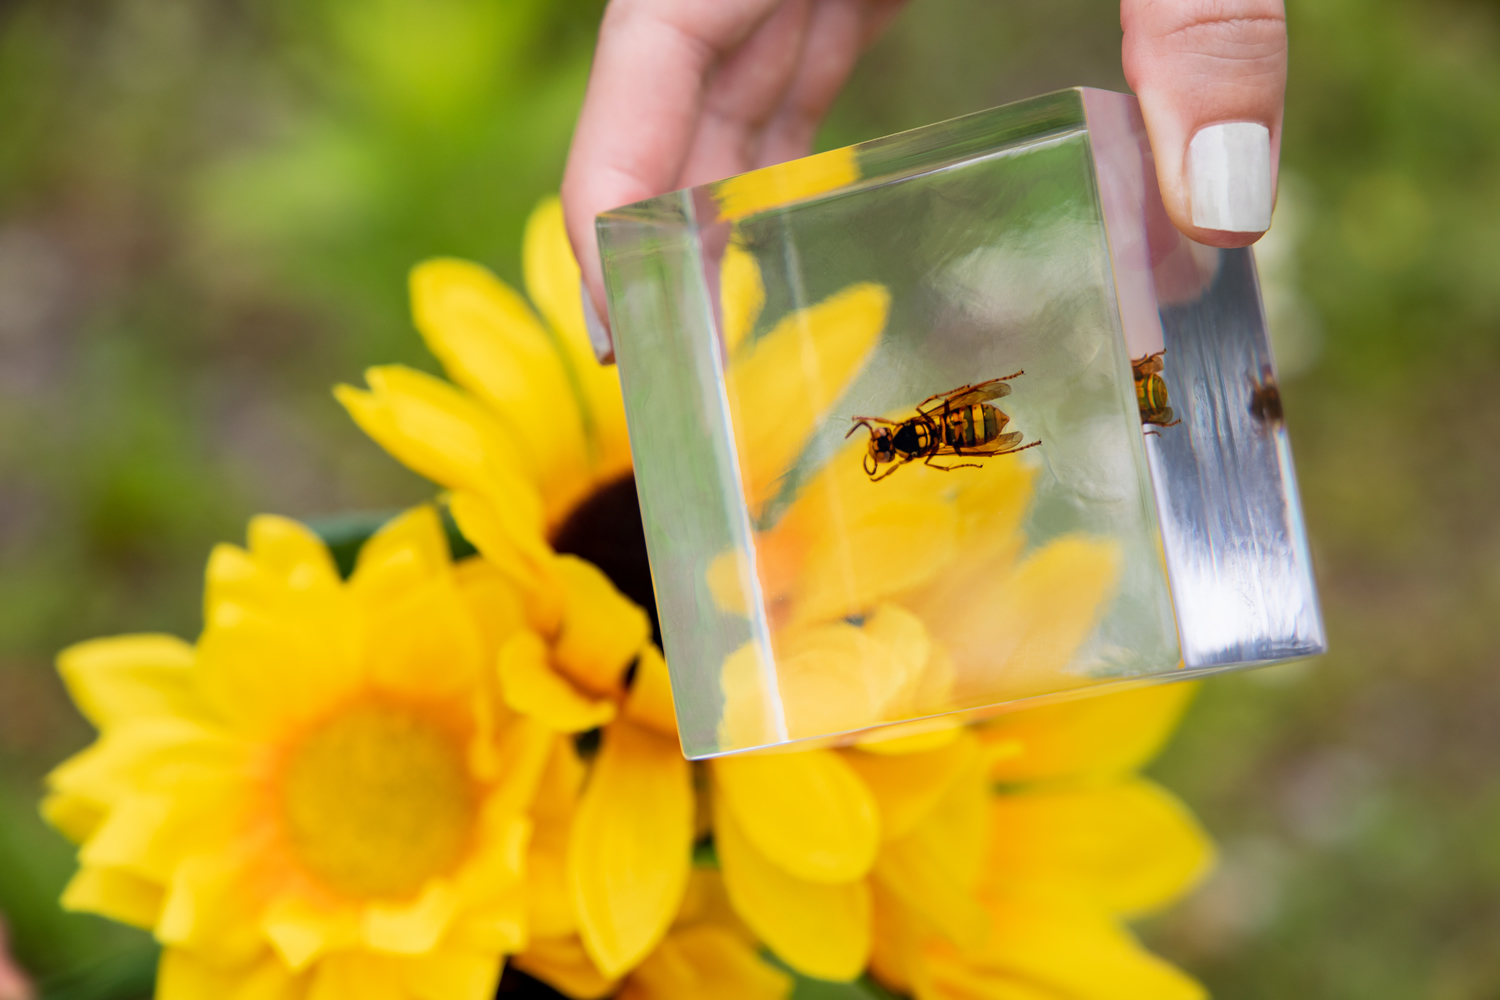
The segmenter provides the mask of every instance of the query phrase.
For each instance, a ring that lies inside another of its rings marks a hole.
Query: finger
[[[1153,151],[1162,198],[1175,226],[1197,242],[1224,247],[1249,245],[1269,226],[1277,173],[1287,59],[1283,0],[1122,0],[1123,56],[1126,78],[1139,97]]]
[[[605,12],[590,77],[564,175],[561,195],[570,238],[591,298],[601,315],[605,302],[593,218],[605,210],[663,193],[674,188],[689,150],[698,117],[705,80],[722,54],[733,49],[776,9],[778,0],[715,0],[710,4],[687,0],[614,0]]]
[[[861,52],[875,42],[906,0],[818,0],[810,19],[804,48],[807,54],[801,61],[797,76],[788,87],[776,113],[766,127],[754,163],[757,167],[807,155],[820,122],[848,79]]]
[[[695,185],[741,173],[756,165],[764,131],[799,72],[799,64],[803,60],[812,5],[811,0],[785,0],[709,76],[693,141],[676,186]]]

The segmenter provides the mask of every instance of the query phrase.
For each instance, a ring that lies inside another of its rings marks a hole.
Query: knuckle
[[[1285,45],[1286,31],[1284,6],[1277,0],[1270,2],[1228,2],[1224,0],[1197,0],[1176,6],[1172,16],[1163,21],[1161,38],[1165,41],[1228,49],[1252,49]]]

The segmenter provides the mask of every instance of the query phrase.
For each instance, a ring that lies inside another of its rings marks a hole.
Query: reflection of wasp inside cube
[[[855,417],[846,439],[862,426],[871,434],[863,467],[873,482],[887,477],[903,465],[921,458],[926,466],[944,471],[981,466],[979,462],[962,462],[950,465],[936,464],[932,459],[942,456],[985,458],[1011,453],[1041,444],[1040,440],[1021,446],[1022,432],[1002,433],[1010,417],[986,401],[1010,394],[1008,381],[1025,373],[1021,370],[1011,375],[961,387],[929,397],[917,406],[917,414],[900,422],[878,417]],[[894,463],[882,473],[879,466]]]
[[[1271,366],[1262,366],[1261,379],[1249,376],[1252,392],[1250,406],[1251,415],[1262,424],[1273,426],[1280,424],[1283,420],[1282,405],[1278,386]]]
[[[1166,427],[1170,427],[1181,423],[1180,419],[1174,419],[1174,412],[1168,404],[1168,389],[1160,373],[1164,369],[1163,350],[1131,360],[1140,416],[1143,423]],[[1146,433],[1158,433],[1153,430]]]

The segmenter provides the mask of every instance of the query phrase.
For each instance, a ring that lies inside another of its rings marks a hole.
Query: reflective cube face
[[[1134,101],[1121,95],[1072,90],[657,198],[600,216],[599,233],[652,571],[684,750],[695,757],[810,741],[883,740],[953,725],[977,713],[1114,684],[1175,677],[1248,660],[1303,655],[1321,642],[1280,419],[1264,417],[1270,363],[1249,254],[1201,249],[1178,237],[1161,211]],[[1224,325],[1246,330],[1250,356],[1230,361],[1261,373],[1261,419],[1245,411],[1246,446],[1260,450],[1272,505],[1239,510],[1242,535],[1270,511],[1269,542],[1226,585],[1250,603],[1263,602],[1256,573],[1268,561],[1304,585],[1302,632],[1267,655],[1245,655],[1235,611],[1184,629],[1173,556],[1220,558],[1244,541],[1216,536],[1203,515],[1224,499],[1223,419],[1206,431],[1188,416],[1215,411],[1198,390],[1223,376],[1221,357],[1195,358],[1192,372],[1175,372],[1183,317],[1199,342],[1212,344]],[[1161,480],[1173,437],[1193,464],[1179,483]],[[1207,448],[1220,460],[1205,479],[1199,459]]]

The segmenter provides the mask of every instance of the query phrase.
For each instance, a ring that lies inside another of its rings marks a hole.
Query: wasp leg
[[[889,470],[879,475],[873,475],[869,478],[871,482],[877,482],[889,477],[898,469],[911,461],[908,457],[897,463],[893,464]]]
[[[982,463],[962,463],[950,466],[946,466],[934,464],[931,459],[923,463],[928,467],[941,471],[948,472],[963,468],[982,468]]]
[[[899,422],[877,417],[858,416],[851,418],[854,422],[850,429],[845,435],[846,439],[862,426],[868,429],[870,423],[876,423],[891,426],[900,426]]]

